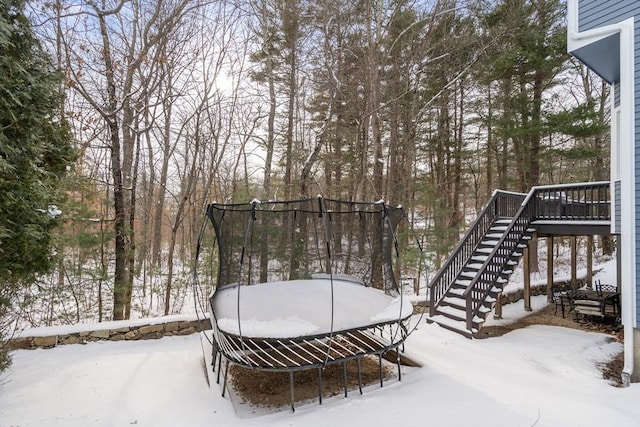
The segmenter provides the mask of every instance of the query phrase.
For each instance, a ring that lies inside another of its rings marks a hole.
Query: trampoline
[[[318,369],[318,400],[322,404],[322,368],[332,364],[346,363],[355,359],[358,367],[358,383],[361,394],[360,361],[363,356],[378,356],[381,387],[383,383],[382,358],[393,350],[400,380],[400,352],[410,330],[409,324],[413,310],[411,302],[400,290],[400,277],[394,266],[400,266],[397,231],[405,216],[401,207],[389,207],[385,203],[349,202],[318,197],[291,201],[265,202],[254,200],[248,203],[228,204],[211,203],[207,209],[208,223],[216,233],[212,244],[210,269],[215,285],[209,299],[209,311],[212,330],[212,362],[219,383],[223,373],[222,395],[225,394],[229,362],[251,369],[289,372],[291,405],[294,411],[294,373],[301,370]],[[203,236],[207,227],[203,227],[198,244],[197,259],[203,250]]]

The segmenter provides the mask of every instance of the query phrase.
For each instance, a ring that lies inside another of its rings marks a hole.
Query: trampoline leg
[[[215,340],[212,345],[212,362],[211,364],[215,373],[216,369],[216,365],[215,367],[217,357],[218,355],[217,348],[215,342]]]
[[[380,354],[378,355],[379,359],[379,372],[380,382],[380,386],[383,387],[383,380],[382,363],[382,355]]]
[[[348,395],[347,386],[347,371],[346,362],[343,362],[343,381],[344,391],[344,395],[345,399]]]
[[[219,384],[220,384],[220,379],[222,360],[222,356],[221,354],[218,358],[218,362],[217,377],[216,383]]]
[[[228,372],[229,365],[229,361],[227,360],[225,365],[225,369],[223,383],[222,393],[222,397],[225,397],[225,393],[226,389]]]
[[[294,412],[295,412],[294,401],[294,386],[293,371],[290,371],[290,399],[291,411]]]
[[[361,395],[363,394],[362,387],[361,367],[361,361],[359,356],[356,360],[357,364],[357,371],[358,381],[359,391]]]
[[[401,381],[401,363],[400,354],[398,349],[396,349],[397,361],[396,359],[398,370],[398,380]]]
[[[322,368],[318,368],[318,391],[319,403],[321,406],[322,402],[322,392],[323,394],[322,385]]]

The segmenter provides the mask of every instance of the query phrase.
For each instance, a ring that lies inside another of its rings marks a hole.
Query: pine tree
[[[73,156],[70,135],[62,117],[58,114],[61,76],[55,72],[51,60],[35,37],[23,12],[24,0],[0,0],[0,195],[0,295],[0,340],[10,325],[9,315],[15,295],[38,275],[49,271],[54,265],[51,233],[57,222],[55,217],[60,213],[55,205],[61,204],[63,196],[59,188],[60,180],[66,173]],[[5,345],[0,344],[0,371],[9,365]]]

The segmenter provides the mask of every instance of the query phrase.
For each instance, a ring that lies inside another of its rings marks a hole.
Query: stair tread
[[[465,318],[466,314],[465,311],[449,306],[443,306],[438,308],[438,313],[445,318],[463,325],[466,330],[466,322]],[[484,323],[485,319],[476,315],[473,319],[473,323]]]
[[[461,332],[471,332],[474,333],[478,332],[478,328],[472,328],[472,330],[468,331],[466,327],[466,321],[458,321],[449,318],[443,315],[435,315],[429,319],[443,326],[448,326],[448,327]]]
[[[475,251],[479,253],[484,253],[489,254],[495,249],[491,247],[487,248],[479,248]]]
[[[467,264],[467,268],[478,270],[482,267],[483,263],[475,262],[473,263],[471,263]]]
[[[487,254],[475,254],[477,255],[473,255],[470,259],[473,261],[480,262],[484,263],[489,257],[489,255]],[[504,259],[504,257],[498,254],[495,254],[494,258],[498,259],[499,260]]]
[[[465,322],[464,318],[465,320],[466,311],[452,306],[447,305],[443,306],[439,306],[438,308],[438,312],[444,314],[442,315],[447,315],[456,317],[457,318],[461,320],[459,321]]]
[[[513,218],[509,217],[505,217],[503,218],[499,218],[494,221],[495,224],[510,224],[512,221],[513,223]]]
[[[503,233],[492,233],[490,232],[485,235],[485,238],[495,238],[499,239],[505,234]]]

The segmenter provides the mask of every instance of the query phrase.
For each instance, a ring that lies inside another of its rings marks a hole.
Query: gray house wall
[[[578,23],[580,32],[622,21],[634,15],[637,10],[638,0],[619,0],[615,2],[596,0],[581,0],[579,3],[579,18]]]
[[[635,16],[634,33],[634,44],[635,48],[634,63],[634,84],[635,92],[634,96],[635,146],[635,215],[636,219],[635,230],[635,237],[636,257],[635,264],[636,286],[636,327],[640,327],[640,15],[639,0],[623,0],[613,1],[591,0],[579,0],[578,15],[578,31],[585,31],[619,22]],[[614,92],[614,96],[620,95]]]

